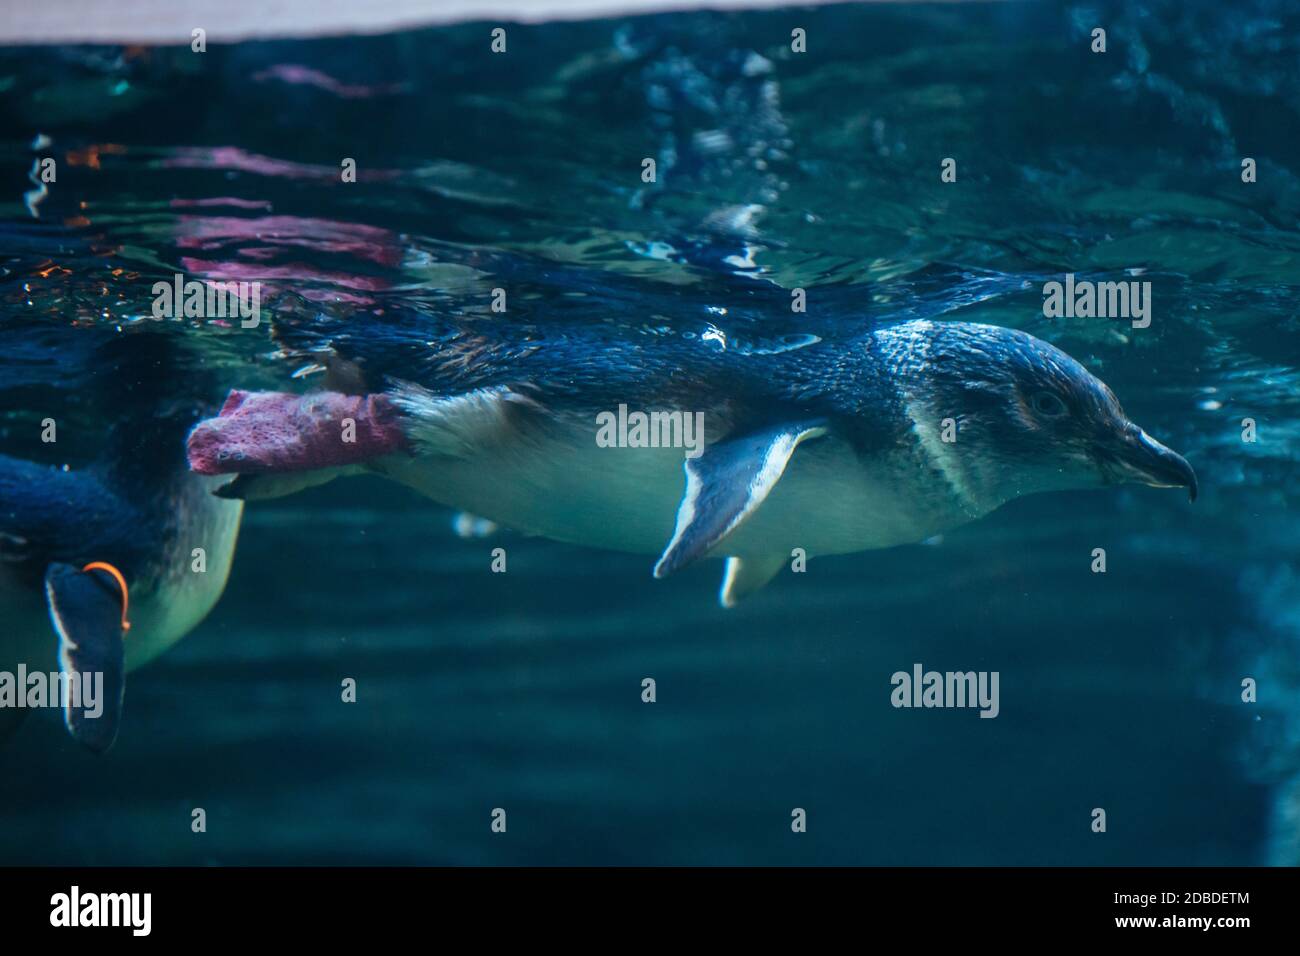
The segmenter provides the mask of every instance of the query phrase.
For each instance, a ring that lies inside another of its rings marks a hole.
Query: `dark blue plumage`
[[[185,463],[183,437],[205,408],[210,381],[189,365],[173,336],[149,332],[124,335],[89,331],[66,347],[50,353],[59,376],[82,387],[85,403],[106,414],[112,421],[102,437],[102,446],[94,464],[67,469],[0,454],[0,550],[11,565],[34,583],[42,579],[46,564],[56,560],[78,566],[92,560],[112,561],[130,580],[157,576],[159,555],[170,546],[175,548],[187,498],[194,493]],[[58,441],[47,448],[87,447],[86,435],[77,433],[70,411],[54,407]],[[30,337],[41,348],[45,332],[34,325],[26,335],[13,333],[9,347],[22,350]]]
[[[698,333],[613,323],[515,325],[507,319],[492,323],[433,318],[413,312],[276,324],[276,337],[290,351],[329,356],[335,373],[330,384],[360,391],[381,391],[395,381],[412,382],[440,395],[455,395],[476,389],[506,385],[536,397],[541,406],[558,411],[628,407],[712,410],[723,404],[739,428],[768,424],[793,416],[834,418],[867,447],[894,439],[908,424],[893,386],[889,361],[870,332],[844,341],[818,341],[780,351],[735,350],[720,337],[703,339]]]

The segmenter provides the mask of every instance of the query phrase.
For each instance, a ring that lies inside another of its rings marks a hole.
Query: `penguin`
[[[60,704],[69,735],[95,752],[104,752],[114,743],[120,726],[126,673],[152,660],[196,626],[217,602],[229,575],[243,503],[211,494],[215,482],[187,468],[183,439],[204,410],[201,375],[184,364],[170,336],[125,333],[90,349],[88,395],[100,412],[114,422],[104,436],[102,454],[87,467],[71,469],[0,454],[0,620],[0,740],[14,732],[27,712],[29,687],[51,675],[46,705]],[[80,342],[65,342],[60,349],[41,348],[46,364],[81,348]],[[61,388],[72,390],[82,372],[65,369]],[[61,689],[75,683],[88,691],[96,686],[93,700]],[[57,440],[67,442],[70,425],[63,423]],[[17,332],[6,343],[15,347]]]
[[[836,341],[818,338],[797,349],[737,354],[723,336],[687,338],[616,326],[516,327],[386,314],[350,322],[302,323],[276,330],[287,354],[306,357],[327,371],[323,388],[305,394],[234,391],[218,417],[199,423],[186,442],[190,465],[199,474],[232,476],[217,493],[246,500],[281,495],[346,474],[372,472],[405,484],[435,501],[517,530],[579,545],[657,556],[652,573],[659,579],[708,556],[726,559],[719,601],[727,608],[762,587],[801,549],[806,558],[916,543],[975,519],[1024,494],[1133,482],[1198,491],[1190,463],[1129,420],[1111,389],[1063,351],[1023,331],[982,324],[917,320],[882,326]],[[635,410],[652,423],[620,442],[599,440],[612,423],[632,422]],[[700,423],[702,435],[690,445],[692,422]]]

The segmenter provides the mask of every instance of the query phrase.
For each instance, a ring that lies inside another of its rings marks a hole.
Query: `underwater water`
[[[511,533],[461,538],[452,512],[378,477],[353,478],[247,506],[228,586],[208,618],[160,658],[129,676],[121,737],[106,756],[87,754],[49,713],[32,716],[0,754],[0,864],[1300,864],[1300,361],[1300,4],[1239,3],[871,5],[509,26],[507,52],[494,55],[486,22],[375,37],[172,48],[0,49],[0,453],[75,470],[97,459],[107,427],[132,413],[132,393],[175,387],[214,413],[229,388],[303,390],[315,378],[269,337],[274,320],[364,323],[377,313],[637,335],[745,351],[826,347],[871,327],[916,318],[1015,326],[1056,344],[1108,382],[1132,418],[1195,465],[1201,496],[1137,486],[1031,495],[928,543],[817,559],[729,611],[717,606],[718,561],[654,581],[651,560]],[[152,316],[153,284],[176,275],[262,282],[262,323]],[[891,675],[914,666],[1000,673],[1000,713],[891,707]],[[1151,282],[1151,322],[1043,316],[1043,284],[1066,276]],[[161,343],[166,360],[105,366],[97,350],[111,341]],[[58,443],[39,440],[47,415],[61,423]],[[490,831],[493,808],[508,810],[507,834]],[[41,183],[41,158],[57,159],[57,181]],[[791,832],[792,808],[807,810],[807,833]],[[1106,53],[1089,50],[1095,26],[1107,29]],[[508,551],[508,572],[490,570],[495,547]],[[1242,158],[1257,160],[1257,182],[1242,182]],[[357,681],[357,702],[340,702],[343,679]],[[509,289],[508,311],[492,311],[495,288]],[[792,29],[806,30],[807,53],[791,51]],[[657,182],[642,182],[642,159],[656,159]],[[807,290],[807,311],[791,311],[793,288]],[[1092,573],[1094,548],[1106,549],[1107,573]],[[191,831],[192,809],[206,810],[206,833]]]

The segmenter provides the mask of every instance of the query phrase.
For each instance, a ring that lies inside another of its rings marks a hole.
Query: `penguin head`
[[[973,505],[986,510],[1023,494],[1133,482],[1159,487],[1186,487],[1193,502],[1198,491],[1196,475],[1187,460],[1148,435],[1128,418],[1110,388],[1062,350],[1020,330],[965,323],[926,323],[925,334],[908,348],[913,372],[903,387],[913,419],[920,429],[935,429],[941,444],[928,443],[931,450],[943,456],[943,470]]]

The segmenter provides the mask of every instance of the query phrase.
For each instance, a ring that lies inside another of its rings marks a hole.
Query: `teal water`
[[[697,339],[715,329],[750,348],[775,348],[918,316],[1020,327],[1059,345],[1107,381],[1132,417],[1195,464],[1202,497],[1138,487],[1026,497],[933,543],[815,561],[730,612],[715,606],[716,562],[655,582],[647,561],[510,534],[462,540],[448,511],[379,479],[355,479],[248,507],[227,592],[207,620],[162,658],[129,677],[123,734],[106,757],[84,754],[46,714],[30,720],[0,756],[0,863],[1294,864],[1300,861],[1300,519],[1300,330],[1294,301],[1300,277],[1300,4],[1243,3],[871,5],[508,27],[507,53],[491,54],[488,23],[378,37],[147,49],[0,50],[0,344],[0,452],[55,464],[87,462],[113,413],[86,399],[85,343],[112,336],[167,335],[188,358],[154,375],[204,382],[214,408],[228,387],[291,388],[293,371],[261,328],[150,319],[151,283],[177,273],[263,281],[267,316],[348,315],[379,308],[492,322],[595,323]],[[1151,281],[1153,323],[1043,318],[1041,285],[1066,274]],[[1001,673],[1001,714],[893,709],[889,676],[913,666]],[[55,452],[36,438],[46,413],[75,423]],[[44,155],[58,158],[58,179],[43,194],[26,173]],[[495,287],[510,288],[508,315],[490,312]],[[810,290],[807,314],[789,311],[794,287]],[[496,546],[509,549],[508,574],[488,570]],[[1107,28],[1108,52],[1089,52],[1092,27]],[[1107,574],[1089,572],[1093,548],[1107,548]],[[658,184],[640,182],[644,157],[657,159]],[[508,833],[489,830],[494,807],[508,810]],[[345,677],[359,682],[355,705],[338,700]],[[808,53],[789,51],[793,28],[807,30]],[[344,157],[357,160],[358,182],[339,182]],[[207,833],[190,832],[192,808],[207,810]],[[940,182],[942,158],[957,159],[957,182]],[[1257,160],[1258,182],[1242,183],[1241,158]],[[807,833],[790,832],[794,807],[808,811]],[[657,702],[641,703],[642,678],[657,680]],[[1106,808],[1107,833],[1090,831],[1094,807]],[[1241,701],[1242,679],[1258,681],[1258,702]],[[1242,418],[1257,421],[1258,442],[1242,442]]]

